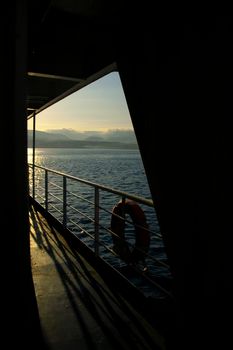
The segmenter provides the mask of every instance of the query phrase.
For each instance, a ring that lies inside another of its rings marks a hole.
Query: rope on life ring
[[[149,227],[147,223],[145,214],[139,205],[135,201],[126,199],[125,201],[120,201],[112,208],[111,227],[113,243],[113,249],[122,259],[128,263],[131,262],[135,262],[144,261],[147,251],[148,253],[150,242],[150,234],[148,229]],[[132,251],[131,251],[127,242],[125,238],[125,222],[124,215],[128,214],[133,222],[135,234],[135,244]]]

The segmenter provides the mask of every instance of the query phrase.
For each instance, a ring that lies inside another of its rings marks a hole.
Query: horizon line
[[[110,128],[102,130],[92,130],[94,129],[86,130],[87,129],[83,130],[70,128],[63,128],[45,129],[37,129],[34,131],[38,131],[47,132],[56,130],[57,131],[67,131],[83,133],[88,132],[96,132],[105,133],[111,131],[133,131],[134,133],[134,129],[129,127],[130,128]],[[33,131],[33,129],[28,129],[28,131]]]

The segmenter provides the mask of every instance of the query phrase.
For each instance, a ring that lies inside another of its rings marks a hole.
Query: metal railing
[[[84,243],[99,257],[115,268],[120,274],[127,265],[137,273],[138,279],[134,276],[132,284],[140,283],[140,288],[144,288],[148,294],[155,293],[157,297],[172,297],[168,282],[171,280],[171,276],[169,266],[167,262],[162,237],[160,233],[152,200],[140,197],[135,195],[86,180],[38,165],[28,164],[29,174],[29,187],[30,195],[62,224],[64,228],[68,229],[79,239]],[[126,263],[114,249],[112,238],[116,237],[120,240],[124,239],[130,251],[139,249],[141,248],[135,246],[135,229],[141,225],[133,222],[131,217],[126,215],[120,216],[112,212],[113,206],[120,201],[124,202],[130,200],[137,202],[145,213],[147,220],[149,217],[149,225],[142,230],[147,230],[150,236],[150,248],[147,252],[143,251],[145,258],[141,261]],[[109,225],[114,215],[124,222],[124,228],[125,234],[123,238],[116,234]],[[164,281],[167,283],[160,283]]]

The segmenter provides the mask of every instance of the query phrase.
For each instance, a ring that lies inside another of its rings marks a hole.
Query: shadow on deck
[[[161,326],[157,319],[161,320],[161,310],[156,313],[156,306],[149,308],[145,301],[141,302],[133,296],[129,298],[125,297],[112,281],[112,278],[105,278],[96,270],[86,260],[73,245],[69,244],[64,235],[59,233],[52,223],[41,214],[35,207],[30,206],[30,232],[32,272],[40,318],[41,325],[44,337],[49,349],[64,349],[68,350],[79,349],[99,349],[103,350],[120,349],[158,349],[163,350],[167,349],[165,340],[168,330],[163,321]],[[151,314],[147,314],[150,308]],[[134,307],[137,302],[138,308]]]

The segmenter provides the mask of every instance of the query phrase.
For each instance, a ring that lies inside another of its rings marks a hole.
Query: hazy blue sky
[[[88,131],[90,130],[105,131],[109,129],[133,129],[132,124],[127,105],[121,83],[119,75],[117,72],[113,72],[76,92],[36,115],[36,129],[44,131],[50,129],[70,128],[80,131]],[[28,123],[28,128],[32,130],[32,119]]]

